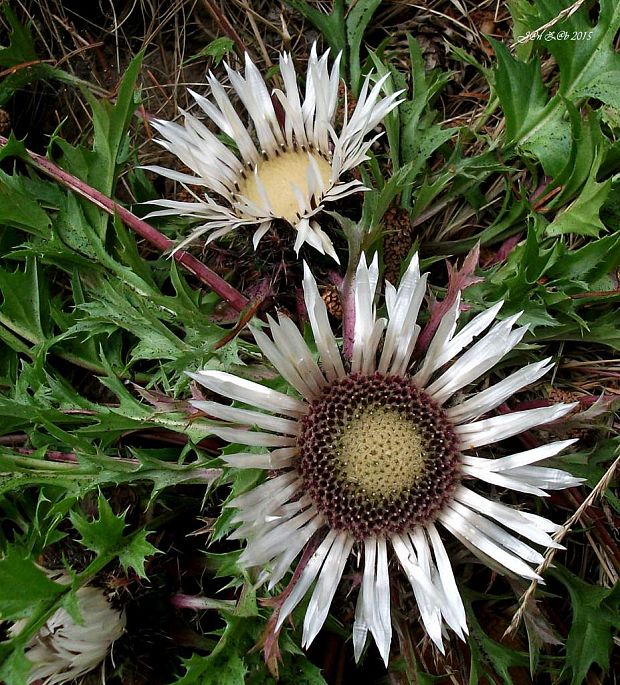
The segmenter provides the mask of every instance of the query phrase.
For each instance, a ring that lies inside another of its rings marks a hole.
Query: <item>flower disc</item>
[[[460,478],[459,441],[442,408],[406,377],[377,373],[370,375],[353,374],[335,381],[310,406],[310,411],[303,419],[298,441],[300,452],[299,470],[308,494],[333,528],[346,530],[360,540],[372,535],[404,532],[431,521],[448,500]]]
[[[324,190],[330,187],[331,167],[326,158],[317,152],[287,151],[260,162],[254,171],[248,170],[245,181],[240,185],[239,196],[262,208],[267,215],[271,214],[292,223],[297,223],[302,212],[299,197],[308,192],[309,185],[319,193],[319,201]],[[315,181],[310,185],[308,180],[311,173]]]

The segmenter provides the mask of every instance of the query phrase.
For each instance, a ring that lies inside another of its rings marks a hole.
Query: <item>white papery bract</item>
[[[314,45],[308,63],[304,97],[300,94],[296,72],[290,54],[281,54],[279,64],[284,90],[276,89],[270,94],[257,68],[246,54],[245,76],[225,65],[232,87],[245,109],[255,132],[253,136],[220,82],[211,73],[208,78],[212,101],[190,90],[198,108],[237,146],[237,154],[190,112],[184,112],[184,125],[160,120],[150,122],[162,137],[157,142],[178,157],[193,173],[188,174],[158,166],[144,167],[186,185],[205,187],[204,198],[195,196],[195,203],[161,199],[149,203],[164,207],[148,216],[180,215],[192,217],[201,222],[187,239],[180,243],[177,249],[207,232],[207,243],[243,225],[257,225],[253,240],[255,249],[275,218],[285,220],[297,231],[294,247],[297,253],[304,242],[338,260],[333,244],[315,218],[324,205],[365,189],[358,180],[342,181],[343,175],[367,159],[367,152],[379,135],[367,139],[368,135],[398,103],[399,92],[381,98],[385,76],[371,86],[371,75],[364,81],[355,109],[349,119],[346,114],[340,132],[334,129],[338,98],[340,54],[329,71],[328,51],[318,58]]]
[[[535,464],[558,454],[574,440],[557,441],[499,458],[479,456],[479,449],[565,416],[576,405],[564,404],[487,416],[511,395],[542,377],[552,366],[550,358],[530,364],[476,393],[472,387],[520,342],[528,327],[515,327],[519,314],[496,322],[501,303],[479,314],[459,329],[460,297],[442,318],[423,358],[412,364],[412,354],[421,328],[416,322],[426,289],[426,275],[420,276],[418,258],[414,256],[397,289],[385,282],[386,318],[377,318],[376,300],[379,277],[376,257],[369,267],[362,256],[354,282],[355,324],[351,366],[344,362],[314,278],[306,266],[303,284],[305,301],[318,355],[318,362],[293,322],[284,316],[269,320],[270,337],[262,330],[253,330],[257,344],[292,389],[286,394],[228,373],[209,369],[192,375],[197,382],[221,396],[247,406],[231,406],[213,401],[193,401],[194,406],[213,418],[212,432],[230,442],[264,449],[221,456],[233,467],[269,469],[267,480],[229,503],[238,510],[233,520],[241,525],[231,537],[248,541],[239,564],[260,569],[259,581],[275,587],[305,551],[296,582],[283,596],[276,625],[280,627],[305,595],[311,592],[303,627],[303,645],[309,645],[322,627],[352,550],[364,563],[352,635],[355,656],[358,660],[370,631],[386,664],[391,641],[389,557],[393,554],[409,579],[428,636],[442,652],[447,625],[462,639],[467,632],[466,615],[441,531],[449,533],[493,569],[528,579],[540,579],[533,568],[544,560],[539,548],[560,547],[551,536],[560,527],[543,517],[500,503],[477,483],[544,497],[547,491],[575,486],[580,480],[561,470]]]
[[[29,684],[58,685],[75,681],[103,664],[114,643],[124,632],[126,621],[124,612],[115,609],[106,598],[101,589],[91,586],[85,586],[78,589],[76,593],[78,609],[82,620],[78,622],[63,608],[58,609],[29,641],[25,650],[26,657],[31,663],[31,669],[27,676]],[[70,580],[67,574],[49,571],[48,575],[57,582],[69,584]],[[28,621],[23,619],[14,624],[9,631],[12,636],[18,635]]]

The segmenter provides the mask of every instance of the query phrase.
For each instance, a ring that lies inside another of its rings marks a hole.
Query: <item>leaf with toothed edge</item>
[[[566,587],[571,598],[572,616],[571,626],[566,643],[566,663],[565,670],[571,673],[571,685],[578,685],[584,682],[591,667],[596,663],[605,671],[609,669],[611,652],[614,646],[614,632],[620,629],[620,585],[610,588],[593,585],[585,582],[562,566],[557,566],[548,572]]]

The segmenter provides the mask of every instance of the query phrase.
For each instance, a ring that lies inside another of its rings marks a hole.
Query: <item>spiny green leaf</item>
[[[580,282],[586,285],[579,290],[586,293],[588,289],[599,290],[595,285],[607,276],[612,275],[620,262],[620,232],[587,243],[582,247],[575,250],[566,250],[559,261],[548,270],[548,275],[553,279],[561,280],[565,283],[572,282]],[[612,284],[610,278],[610,290]]]
[[[130,120],[139,101],[135,87],[135,83],[142,61],[143,53],[138,53],[132,60],[125,72],[119,88],[115,104],[111,105],[107,100],[97,100],[85,90],[92,112],[92,118],[94,130],[93,148],[89,166],[88,180],[92,186],[109,196],[113,193],[116,177],[118,164],[123,160],[119,159]]]
[[[59,211],[55,218],[54,225],[55,231],[65,247],[86,257],[91,260],[96,260],[101,253],[101,245],[97,243],[96,234],[91,229],[84,212],[84,208],[74,193],[66,193],[63,198]]]
[[[566,645],[566,668],[571,674],[571,685],[579,685],[583,683],[592,665],[596,663],[605,671],[609,668],[610,654],[614,644],[613,640],[614,630],[620,629],[620,584],[614,588],[608,588],[592,585],[582,580],[563,567],[559,566],[548,572],[566,587],[570,595],[572,611],[572,621]]]
[[[6,685],[28,685],[29,682],[28,677],[32,664],[26,657],[22,645],[14,649],[6,644],[0,644],[0,681]]]
[[[14,156],[14,157],[23,158],[27,155],[26,149],[23,141],[17,139],[12,131],[11,131],[9,135],[7,143],[0,149],[0,161],[6,158]]]
[[[596,98],[616,107],[618,100],[618,91],[609,93],[609,86],[615,82],[620,69],[620,56],[614,51],[613,42],[620,25],[620,5],[614,0],[600,0],[599,5],[598,20],[594,25],[589,16],[589,8],[585,5],[552,27],[555,35],[563,31],[569,38],[565,40],[557,39],[537,43],[554,56],[558,64],[560,72],[559,93],[568,99],[575,99],[589,95],[590,90],[597,93]],[[564,0],[536,0],[532,3],[520,3],[520,10],[529,16],[529,29],[533,30],[558,16],[567,6]],[[584,36],[580,39],[576,39],[572,36]],[[608,93],[611,97],[610,102],[606,98]]]
[[[264,621],[258,617],[238,615],[235,610],[231,612],[223,610],[226,626],[223,631],[217,631],[221,636],[219,641],[211,653],[206,656],[193,655],[190,659],[184,660],[185,673],[171,685],[278,685],[327,685],[318,668],[310,663],[294,644],[283,638],[281,672],[280,678],[277,682],[266,673],[262,654],[254,648],[259,641],[264,628]]]
[[[170,685],[245,685],[247,670],[242,657],[238,653],[230,652],[217,658],[193,654],[190,659],[184,660],[185,674]]]
[[[47,213],[37,204],[28,188],[26,188],[22,177],[15,175],[10,175],[0,170],[0,224],[24,230],[44,238],[49,238],[51,221]],[[2,151],[6,150],[10,146],[9,142]]]
[[[9,101],[15,92],[30,83],[47,78],[59,78],[70,81],[69,75],[39,60],[29,25],[22,26],[8,3],[3,3],[1,8],[10,27],[9,45],[0,47],[0,72],[7,68],[16,67],[16,70],[0,79],[0,107]]]
[[[321,669],[302,656],[291,659],[292,663],[284,670],[278,682],[278,685],[327,685],[327,684],[321,673]]]
[[[547,227],[545,232],[549,236],[556,236],[566,234],[587,235],[597,237],[605,227],[600,218],[599,213],[611,190],[611,178],[599,183],[595,178],[601,162],[601,155],[598,155],[593,163],[590,175],[580,194],[568,207],[558,214],[551,224]]]
[[[28,551],[14,547],[9,547],[0,562],[0,619],[7,620],[14,620],[25,617],[31,614],[39,603],[46,602],[65,590],[65,586],[61,585],[50,580],[40,567],[33,562]]]
[[[472,606],[472,598],[468,592],[464,592],[463,597],[466,604],[470,633],[467,640],[471,652],[469,685],[476,685],[485,679],[495,683],[499,677],[505,685],[514,685],[510,670],[515,667],[527,667],[528,659],[526,655],[517,651],[490,638],[480,625]]]
[[[620,110],[620,70],[615,70],[597,74],[594,80],[588,84],[587,83],[580,87],[575,93],[575,97],[589,97],[603,102],[614,107],[616,110]]]
[[[42,342],[50,333],[49,316],[49,295],[46,281],[40,277],[39,266],[33,258],[28,258],[23,270],[18,268],[13,273],[0,270],[0,290],[4,301],[0,307],[0,322],[16,334],[34,343]]]
[[[123,568],[128,572],[131,567],[142,579],[147,577],[145,572],[144,565],[146,557],[156,554],[159,550],[145,539],[150,533],[144,530],[134,535],[128,545],[122,550],[118,556],[120,562]]]
[[[6,47],[0,47],[0,67],[9,67],[16,66],[22,63],[38,59],[33,39],[28,27],[22,26],[11,8],[9,4],[4,4],[2,9],[10,27],[10,44]]]
[[[346,44],[345,19],[345,5],[344,0],[334,0],[332,12],[328,15],[313,7],[305,0],[286,0],[287,4],[298,11],[320,31],[334,53],[343,52],[343,67],[346,67],[346,60],[347,56],[345,52]]]
[[[104,554],[121,549],[125,525],[125,513],[117,517],[105,497],[100,493],[98,499],[98,506],[99,518],[91,520],[75,511],[70,512],[71,522],[82,537],[80,541],[84,546],[100,554]]]
[[[511,56],[506,47],[497,41],[491,39],[497,58],[497,66],[495,72],[495,89],[505,116],[507,142],[535,155],[540,161],[546,172],[552,176],[558,174],[563,168],[570,151],[570,124],[563,119],[563,109],[560,105],[558,95],[550,99],[542,80],[538,59],[523,62]]]
[[[570,120],[572,141],[570,152],[562,171],[554,177],[552,187],[560,188],[561,192],[549,203],[549,207],[562,207],[569,200],[575,197],[596,168],[598,174],[608,143],[601,132],[600,119],[596,112],[588,112],[586,117],[582,117],[582,112],[566,100],[565,104]]]
[[[381,0],[357,0],[350,8],[346,17],[346,34],[349,52],[350,81],[353,92],[357,94],[361,86],[361,78],[360,51],[364,33],[370,22],[376,10],[381,3]]]
[[[203,57],[212,57],[215,66],[217,66],[227,54],[231,52],[234,48],[235,44],[233,40],[225,36],[221,36],[212,41],[197,53],[186,59],[183,64],[186,65],[191,63]]]

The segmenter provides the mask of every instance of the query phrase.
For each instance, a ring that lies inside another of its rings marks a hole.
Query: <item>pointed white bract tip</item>
[[[388,643],[380,647],[378,646],[380,653],[382,659],[387,669],[389,665],[390,647],[390,641],[386,642]]]
[[[368,630],[366,627],[362,628],[354,624],[352,632],[352,638],[354,650],[354,658],[356,663],[358,663],[361,657],[366,643]]]
[[[439,650],[441,654],[445,656],[445,647],[442,640],[433,640],[433,642],[438,650]]]
[[[356,269],[356,277],[359,277],[363,273],[368,271],[367,261],[366,260],[366,256],[364,252],[362,252]]]

